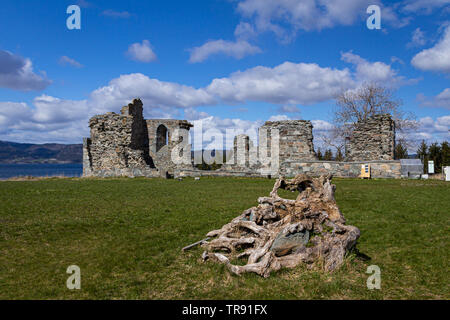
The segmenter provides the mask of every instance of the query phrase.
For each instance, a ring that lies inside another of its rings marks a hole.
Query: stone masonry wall
[[[348,162],[326,161],[288,161],[281,164],[280,170],[280,174],[287,177],[291,177],[297,174],[302,173],[308,174],[313,176],[317,176],[329,173],[336,177],[343,177],[356,178],[360,176],[361,172],[361,166],[365,164],[370,164],[372,178],[401,178],[401,166],[400,161],[384,161],[380,160],[378,161],[362,161]]]
[[[143,115],[143,106],[140,99],[135,99],[133,102],[121,109],[121,114],[110,112],[92,117],[89,123],[91,130],[91,137],[83,140],[83,176],[148,176],[148,177],[173,175],[174,168],[180,166],[187,169],[192,168],[190,146],[188,144],[189,130],[193,125],[185,120],[176,120],[160,119],[144,120]],[[182,164],[177,164],[172,161],[172,150],[180,145],[182,141],[186,146],[185,150],[179,150],[179,156],[185,160]]]
[[[394,160],[395,138],[395,123],[389,114],[375,116],[364,122],[357,123],[351,137],[347,140],[346,149],[346,161],[382,160]]]
[[[155,165],[161,172],[161,176],[173,175],[174,167],[181,166],[188,169],[193,167],[191,161],[191,153],[190,145],[186,145],[185,154],[179,154],[179,156],[185,158],[185,163],[180,165],[175,164],[172,160],[172,150],[183,141],[187,144],[189,137],[189,129],[194,126],[186,120],[156,119],[149,120],[146,120],[147,133],[149,144],[149,153]],[[175,138],[176,132],[178,128],[178,139]]]
[[[193,169],[191,170],[179,169],[175,171],[175,177],[193,177],[208,176],[223,177],[227,176],[236,177],[269,177],[273,178],[281,176],[288,177],[293,177],[298,174],[303,173],[313,176],[318,176],[326,174],[331,174],[336,177],[351,178],[358,178],[361,173],[361,165],[370,164],[372,178],[401,178],[401,166],[400,161],[376,161],[346,162],[324,161],[288,161],[281,164],[279,173],[274,175],[261,174],[260,171],[248,169],[234,170],[230,169],[225,171],[220,170],[210,171],[206,171]]]
[[[90,150],[91,150],[91,139],[89,138],[84,138],[83,141],[83,176],[87,177],[93,175],[92,168],[92,158]]]
[[[264,125],[259,130],[267,130],[268,134],[267,143],[270,150],[271,142],[271,132],[274,128],[279,130],[279,159],[280,163],[289,160],[318,160],[314,150],[313,141],[312,126],[311,121],[301,120],[289,120],[287,121],[266,121]]]
[[[248,135],[240,134],[236,136],[235,135],[234,140],[233,148],[228,155],[227,161],[222,167],[222,171],[237,171],[248,170],[248,168],[254,168],[257,164],[257,147],[254,146],[253,142]],[[252,157],[253,161],[250,161]]]
[[[142,115],[142,103],[139,99],[135,99],[131,104],[122,108],[121,114],[110,112],[92,117],[89,122],[91,130],[91,137],[84,140],[84,175],[112,175],[118,172],[129,172],[135,169],[152,172],[155,168],[149,155],[148,149],[147,128],[145,121]]]
[[[363,123],[358,123],[346,146],[346,162],[318,161],[313,144],[312,125],[310,121],[299,120],[279,121],[267,121],[260,129],[260,135],[267,132],[267,146],[269,153],[266,157],[271,157],[270,150],[276,128],[279,133],[279,169],[266,171],[260,162],[249,161],[250,156],[257,158],[259,147],[253,147],[252,142],[247,135],[236,135],[232,152],[233,164],[225,164],[221,169],[214,171],[204,171],[195,169],[192,164],[190,145],[188,143],[190,128],[194,126],[185,120],[152,119],[147,121],[143,117],[143,106],[141,100],[135,99],[132,103],[122,108],[121,114],[110,112],[90,118],[91,137],[83,139],[83,176],[131,176],[162,177],[205,176],[245,176],[249,177],[286,176],[293,176],[299,173],[307,173],[311,175],[332,174],[339,177],[359,177],[362,164],[370,163],[372,177],[397,178],[401,176],[401,166],[399,161],[390,161],[394,158],[395,136],[395,123],[389,115],[376,116]],[[179,159],[184,159],[182,164],[173,162],[172,153],[178,150]],[[184,144],[184,152],[180,148],[180,143]]]

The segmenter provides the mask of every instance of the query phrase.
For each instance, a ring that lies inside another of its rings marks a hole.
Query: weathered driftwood
[[[191,244],[182,248],[182,251],[185,251],[190,249],[207,241],[211,238],[208,237],[204,239]]]
[[[348,226],[334,199],[335,185],[331,184],[331,176],[322,176],[318,178],[314,178],[301,174],[290,180],[282,178],[277,180],[269,197],[260,197],[258,201],[259,205],[246,210],[220,229],[209,232],[206,236],[212,240],[202,240],[192,245],[200,244],[205,250],[202,255],[203,260],[209,259],[226,265],[231,272],[238,275],[247,272],[253,272],[267,278],[272,271],[276,271],[284,267],[291,268],[303,263],[312,266],[318,262],[322,264],[325,270],[331,271],[337,268],[342,264],[345,254],[354,247],[360,235],[359,229],[353,226]],[[283,189],[300,192],[295,201],[281,198],[278,194],[278,189]],[[247,259],[246,265],[236,265],[231,262],[238,259]]]

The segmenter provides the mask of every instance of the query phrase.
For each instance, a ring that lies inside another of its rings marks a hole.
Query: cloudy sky
[[[354,88],[367,81],[375,81],[395,88],[405,111],[413,112],[420,123],[419,131],[413,138],[434,141],[450,140],[450,0],[410,0],[396,1],[374,0],[267,0],[126,1],[62,0],[37,1],[20,0],[3,0],[0,17],[0,140],[40,143],[50,142],[79,143],[89,134],[87,123],[92,115],[118,110],[137,96],[143,99],[146,118],[175,118],[202,121],[204,131],[212,127],[224,133],[226,129],[245,130],[257,127],[268,119],[312,119],[317,134],[330,128],[335,95],[343,90]],[[81,30],[69,30],[66,25],[67,7],[75,3],[81,7]],[[366,25],[368,5],[381,6],[381,30],[369,30]]]

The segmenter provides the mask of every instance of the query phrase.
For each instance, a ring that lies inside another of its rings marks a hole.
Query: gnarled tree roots
[[[331,184],[331,176],[322,176],[318,178],[311,178],[303,173],[290,180],[282,178],[277,180],[269,197],[260,197],[258,201],[259,205],[246,210],[240,215],[220,229],[209,232],[206,239],[199,242],[205,250],[202,255],[204,261],[208,259],[225,264],[232,273],[239,275],[246,272],[253,272],[267,278],[272,271],[276,271],[284,267],[291,268],[303,263],[313,266],[320,261],[326,271],[332,271],[342,264],[346,252],[354,247],[360,235],[359,229],[353,226],[345,225],[345,220],[338,207],[334,197],[335,185]],[[280,188],[300,192],[296,200],[284,199],[277,195]],[[243,265],[238,265],[231,262],[247,259],[247,263]]]

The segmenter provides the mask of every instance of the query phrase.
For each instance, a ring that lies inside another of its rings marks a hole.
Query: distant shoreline
[[[11,159],[13,160],[5,161],[0,161],[0,165],[23,164],[23,165],[42,164],[82,164],[82,161],[62,161],[50,159],[36,160],[21,160]]]
[[[82,144],[59,144],[55,143],[39,144],[20,143],[4,141],[0,141],[0,164],[25,164],[29,165],[36,164],[82,164]]]
[[[3,180],[12,178],[30,180],[37,178],[41,178],[62,177],[80,177],[82,174],[82,164],[80,163],[8,163],[0,163],[0,180]]]

